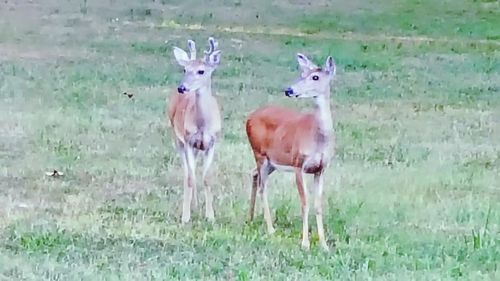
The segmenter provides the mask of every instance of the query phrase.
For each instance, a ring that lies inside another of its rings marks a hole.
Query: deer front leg
[[[181,220],[183,224],[189,221],[190,217],[190,209],[185,207],[187,203],[189,207],[188,199],[189,200],[188,196],[189,186],[189,168],[187,160],[186,151],[186,146],[180,141],[176,141],[176,147],[180,157],[182,163],[183,171],[183,191],[182,216]]]
[[[322,212],[322,208],[323,186],[323,172],[319,172],[314,175],[314,186],[315,194],[314,205],[316,216],[317,226],[318,232],[319,242],[321,246],[325,251],[330,251],[326,242],[323,223]]]
[[[192,196],[191,205],[194,210],[197,210],[198,208],[198,201],[196,181],[195,179],[193,186],[194,185],[192,189]],[[194,161],[194,170],[196,170],[196,164],[198,157],[199,150],[195,149],[193,149]]]
[[[303,179],[303,173],[302,169],[298,168],[295,171],[297,187],[300,199],[302,214],[303,225],[302,228],[302,239],[301,246],[305,249],[310,249],[309,234],[309,229],[308,218],[309,210],[307,189]]]
[[[210,221],[214,221],[213,199],[213,195],[211,191],[211,188],[208,182],[207,177],[208,172],[211,165],[213,161],[215,146],[212,145],[211,148],[206,151],[204,155],[204,161],[203,165],[204,165],[203,169],[202,178],[204,186],[205,196],[206,200],[205,201],[206,208],[205,213],[206,218]]]
[[[183,205],[182,219],[182,223],[186,223],[189,222],[191,214],[191,203],[194,190],[196,188],[195,169],[195,158],[193,148],[189,146],[185,146],[185,160],[187,168],[187,176],[185,176],[184,196]]]

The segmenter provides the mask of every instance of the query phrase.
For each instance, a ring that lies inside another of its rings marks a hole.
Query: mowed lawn
[[[493,0],[284,1],[105,0],[101,1],[1,1],[0,6],[0,280],[461,280],[500,280],[500,3]],[[325,254],[318,245],[315,222],[311,211],[311,251],[300,249],[301,218],[298,195],[293,174],[274,173],[269,183],[270,203],[277,233],[267,235],[259,199],[257,220],[247,223],[251,172],[255,164],[243,129],[247,113],[265,104],[280,104],[301,110],[311,110],[312,104],[307,100],[286,98],[281,90],[299,76],[295,54],[301,51],[321,65],[329,54],[335,58],[338,69],[331,98],[336,135],[336,157],[326,173],[324,206],[325,226],[331,251]],[[186,47],[186,39],[195,39],[199,48],[205,48],[208,36],[216,37],[223,52],[221,67],[213,75],[213,87],[217,92],[223,112],[223,138],[218,145],[210,179],[215,196],[216,223],[210,225],[203,217],[203,202],[188,225],[181,226],[182,170],[165,117],[166,101],[181,79],[182,71],[173,58],[172,46]],[[44,175],[55,169],[65,174],[57,179]]]

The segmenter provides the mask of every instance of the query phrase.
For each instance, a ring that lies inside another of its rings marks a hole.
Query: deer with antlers
[[[182,210],[182,223],[189,222],[191,215],[191,205],[193,198],[196,206],[197,201],[196,192],[196,181],[195,172],[197,155],[201,152],[203,156],[203,166],[202,177],[205,195],[205,216],[210,221],[214,221],[213,198],[210,186],[207,181],[207,174],[213,161],[215,144],[221,132],[221,116],[218,104],[212,93],[211,82],[211,75],[220,63],[221,51],[217,50],[218,42],[210,36],[209,41],[209,48],[202,59],[197,59],[195,41],[188,40],[189,55],[182,49],[174,47],[173,52],[178,64],[184,68],[184,76],[177,89],[178,94],[174,94],[168,105],[168,118],[174,132],[175,144],[182,162],[184,173],[184,190]]]
[[[314,174],[314,206],[318,231],[319,242],[323,249],[328,250],[324,232],[322,212],[323,176],[333,154],[334,138],[333,125],[330,108],[330,83],[335,75],[336,68],[333,58],[329,55],[323,68],[319,68],[304,55],[299,53],[297,59],[302,71],[301,77],[295,83],[285,90],[286,97],[310,98],[314,101],[315,107],[313,113],[303,113],[277,106],[267,106],[258,109],[251,113],[246,122],[246,131],[257,165],[253,172],[253,177],[249,215],[253,221],[257,188],[262,197],[264,217],[270,234],[274,232],[271,215],[269,208],[266,183],[269,175],[277,169],[288,170],[295,172],[296,182],[300,198],[303,224],[302,231],[302,247],[308,249],[310,246],[308,228],[308,215],[309,211],[308,198],[308,192],[303,178],[305,174]]]

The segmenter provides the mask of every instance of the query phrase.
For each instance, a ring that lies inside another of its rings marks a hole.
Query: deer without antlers
[[[310,245],[308,231],[308,214],[309,210],[307,189],[303,178],[304,174],[313,174],[315,195],[314,202],[319,240],[323,249],[328,250],[324,232],[322,214],[323,176],[333,154],[334,139],[333,126],[329,102],[330,92],[330,82],[335,75],[336,66],[333,59],[329,56],[326,61],[324,68],[319,68],[304,55],[299,53],[297,57],[302,73],[298,81],[284,91],[287,97],[313,98],[315,105],[314,111],[310,113],[302,113],[278,106],[268,106],[260,108],[251,113],[246,122],[246,131],[257,165],[253,172],[253,178],[249,214],[252,221],[254,213],[256,194],[258,186],[262,199],[264,216],[269,234],[274,232],[268,201],[266,184],[268,176],[277,169],[281,169],[294,171],[302,209],[303,228],[302,226],[302,247],[308,249]]]
[[[174,55],[177,61],[184,69],[184,76],[177,89],[178,94],[174,94],[168,105],[168,117],[174,132],[175,144],[181,159],[184,171],[184,189],[182,213],[182,224],[190,221],[192,198],[197,204],[195,171],[196,165],[196,157],[201,151],[204,159],[202,176],[205,194],[205,216],[210,221],[214,221],[213,200],[211,190],[206,177],[214,156],[214,147],[221,130],[221,119],[218,103],[212,94],[211,83],[211,75],[220,63],[221,51],[217,49],[218,44],[215,39],[209,38],[209,48],[202,59],[196,59],[196,47],[194,41],[188,40],[190,55],[178,47],[174,47]]]

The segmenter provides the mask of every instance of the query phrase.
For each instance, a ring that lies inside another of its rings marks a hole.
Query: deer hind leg
[[[273,227],[271,215],[268,201],[267,192],[267,179],[270,174],[274,171],[274,169],[266,159],[262,165],[261,165],[259,173],[260,188],[260,192],[262,197],[264,217],[267,225],[268,233],[272,235],[275,231],[274,227]]]
[[[252,185],[250,202],[249,215],[249,220],[252,221],[253,221],[254,215],[255,210],[256,198],[257,189],[259,185],[259,175],[258,168],[255,168],[252,172]]]
[[[194,153],[193,148],[189,146],[185,146],[185,161],[187,168],[187,173],[184,189],[183,211],[182,214],[182,223],[186,223],[189,222],[191,215],[191,203],[193,195],[193,191],[196,187],[195,170],[195,157]]]
[[[301,204],[301,212],[303,224],[302,229],[302,239],[301,246],[305,249],[309,249],[310,245],[309,238],[309,228],[308,219],[309,211],[308,198],[308,194],[306,186],[303,177],[303,173],[302,169],[298,168],[295,170],[296,182]]]
[[[208,182],[207,177],[208,172],[213,160],[215,148],[213,145],[211,148],[207,150],[204,154],[203,169],[202,178],[204,187],[205,195],[205,203],[206,207],[205,214],[206,218],[210,221],[214,221],[213,199],[213,195],[211,191],[211,188]]]
[[[328,246],[326,242],[323,223],[322,210],[323,185],[323,171],[318,173],[314,174],[314,190],[315,192],[314,205],[316,216],[317,226],[318,232],[319,242],[321,246],[325,251],[329,250]]]

